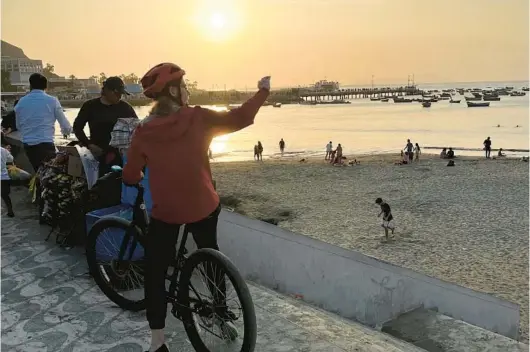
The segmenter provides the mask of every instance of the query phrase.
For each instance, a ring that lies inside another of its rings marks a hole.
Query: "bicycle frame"
[[[140,184],[126,185],[136,188],[138,192],[133,208],[133,218],[131,222],[131,227],[138,227],[140,236],[133,239],[130,237],[137,237],[127,230],[120,248],[117,265],[123,261],[119,258],[124,258],[128,245],[132,241],[128,259],[125,260],[131,261],[134,252],[139,242],[145,249],[147,244],[145,237],[148,233],[148,227],[149,219],[144,200],[144,187]],[[172,313],[176,318],[180,319],[180,311],[184,309],[196,311],[196,309],[189,307],[182,306],[178,301],[178,277],[186,259],[186,255],[187,251],[185,247],[189,232],[188,226],[184,225],[183,233],[180,245],[173,261],[173,273],[169,278],[166,272],[166,279],[170,280],[170,285],[169,289],[166,293],[167,302],[173,304]],[[190,288],[198,298],[199,294],[190,282]],[[199,299],[192,299],[191,297],[190,302],[195,303],[204,303]],[[179,233],[175,234],[178,238]]]

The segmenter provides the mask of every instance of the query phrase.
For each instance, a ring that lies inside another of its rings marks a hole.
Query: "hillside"
[[[9,43],[2,40],[1,43],[1,55],[16,58],[28,58],[24,53],[22,49]]]

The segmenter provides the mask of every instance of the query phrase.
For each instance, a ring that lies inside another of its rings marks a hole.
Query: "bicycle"
[[[207,347],[200,335],[203,329],[230,346],[226,346],[232,351],[249,352],[254,351],[256,340],[256,320],[253,302],[247,285],[235,266],[225,255],[215,249],[199,249],[188,255],[185,246],[190,229],[185,224],[179,247],[170,267],[166,273],[166,299],[172,306],[171,312],[173,316],[182,321],[189,340],[196,351],[203,352],[215,351]],[[148,216],[144,200],[144,189],[141,184],[132,185],[138,192],[132,211],[132,221],[115,216],[106,216],[95,222],[88,234],[86,249],[87,260],[90,272],[101,291],[113,302],[125,310],[140,311],[146,308],[145,298],[137,299],[125,298],[122,294],[129,283],[133,284],[133,290],[143,292],[143,249],[146,245],[146,237],[148,233]],[[242,306],[236,309],[242,312],[238,315],[227,305],[228,299],[219,288],[213,286],[218,283],[226,287],[229,281],[232,285]],[[111,172],[98,180],[103,180],[109,177],[121,177],[121,167],[113,166]],[[116,253],[101,253],[102,240],[112,244]],[[196,288],[199,275],[206,277],[206,281],[201,281],[208,287],[201,291]],[[235,326],[242,318],[244,326],[242,339]],[[232,348],[237,340],[243,340],[240,350]],[[212,278],[212,274],[224,274],[222,279]],[[203,297],[208,291],[215,297],[207,299]],[[106,230],[118,229],[110,234],[105,236]],[[193,274],[198,268],[198,275]]]

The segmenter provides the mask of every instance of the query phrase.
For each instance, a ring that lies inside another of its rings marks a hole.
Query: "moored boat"
[[[283,105],[282,104],[278,102],[276,103],[275,104],[274,102],[273,107],[278,108],[279,108]]]
[[[422,106],[425,108],[431,107],[431,102],[427,101],[428,102],[424,102],[423,101]]]
[[[467,103],[468,107],[488,107],[490,106],[490,102],[474,102],[468,101]]]
[[[481,98],[477,97],[465,97],[465,100],[469,102],[470,101],[480,101],[483,99],[480,97]]]
[[[453,103],[459,103],[462,101],[460,100],[452,100],[452,99],[448,102]]]
[[[501,99],[500,97],[490,96],[484,96],[483,99],[483,101],[500,101]]]
[[[389,100],[389,98],[383,98],[379,101],[384,102],[388,102]]]

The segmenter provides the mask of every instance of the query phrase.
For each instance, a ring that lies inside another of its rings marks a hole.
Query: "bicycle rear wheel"
[[[188,259],[180,275],[178,296],[178,300],[181,306],[181,315],[187,335],[193,347],[199,352],[229,351],[240,352],[250,352],[254,351],[257,335],[256,320],[253,301],[247,286],[234,264],[221,252],[211,249],[200,249],[192,254]]]
[[[116,217],[108,217],[95,222],[88,235],[86,249],[87,260],[90,272],[101,291],[113,302],[123,309],[133,311],[139,311],[145,309],[144,279],[144,250],[139,242],[140,230],[129,221]],[[120,249],[123,243],[128,237],[128,243],[123,258],[119,258]]]

